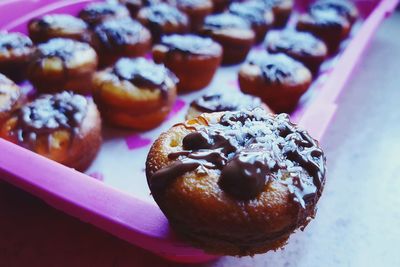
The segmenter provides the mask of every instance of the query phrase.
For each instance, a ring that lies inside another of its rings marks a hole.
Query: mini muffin
[[[28,27],[29,35],[34,42],[39,43],[48,41],[50,39],[59,37],[73,39],[79,41],[85,41],[87,37],[88,31],[88,27],[86,23],[82,20],[73,16],[64,14],[54,14],[50,15],[46,15],[40,18],[33,19],[29,22]]]
[[[22,102],[22,96],[20,88],[12,81],[5,76],[0,73],[0,125],[7,119],[9,118],[14,111],[18,109]]]
[[[92,27],[105,21],[111,19],[118,19],[130,16],[129,10],[123,5],[118,4],[109,2],[98,2],[96,3],[92,3],[88,5],[83,9],[79,12],[78,16],[82,19]]]
[[[337,13],[327,10],[323,11],[316,12],[303,14],[299,17],[296,28],[300,31],[306,31],[311,33],[320,39],[324,41],[328,48],[330,54],[331,54],[337,51],[340,45],[341,41],[347,37],[350,31],[351,26],[347,19]]]
[[[80,95],[76,95],[68,92],[63,92],[53,95],[42,95],[31,102],[21,107],[0,129],[0,137],[15,143],[41,155],[58,162],[67,166],[81,171],[87,169],[96,156],[101,144],[101,121],[99,113],[94,102]]]
[[[209,36],[217,42],[220,43],[223,48],[223,55],[222,64],[236,64],[242,62],[246,57],[252,46],[255,42],[255,34],[248,22],[240,17],[229,13],[222,13],[224,14],[211,15],[206,17],[205,22],[200,32],[202,35]]]
[[[311,34],[306,32],[300,32],[292,30],[286,30],[282,31],[273,31],[268,33],[265,42],[266,48],[269,53],[284,53],[293,58],[303,63],[313,74],[317,74],[320,64],[326,59],[328,55],[328,51],[326,46],[324,42],[315,37]]]
[[[28,64],[34,50],[34,46],[30,38],[20,33],[11,33],[0,31],[0,73],[4,74],[9,78],[16,82],[19,82],[26,78],[26,71]]]
[[[116,62],[120,57],[136,57],[143,56],[151,50],[152,42],[150,32],[138,22],[129,18],[123,18],[125,19],[113,20],[109,20],[96,26],[93,32],[91,43],[99,55],[100,66],[108,66]]]
[[[288,113],[294,110],[301,96],[306,92],[310,85],[312,80],[311,72],[301,63],[284,54],[272,54],[270,55],[257,56],[257,58],[251,59],[242,66],[239,73],[239,84],[242,92],[260,97],[274,112],[279,113],[283,112]]]
[[[212,13],[213,9],[213,4],[211,0],[167,0],[171,5],[175,6],[189,17],[190,23],[191,31],[195,32],[195,31],[199,30],[203,23],[206,16]]]
[[[310,13],[330,11],[347,18],[351,25],[355,22],[359,15],[358,9],[354,3],[355,2],[344,0],[318,0],[311,5],[309,9]]]
[[[250,23],[252,28],[256,35],[256,42],[259,43],[264,40],[265,35],[267,31],[271,28],[274,22],[274,16],[271,9],[265,7],[265,6],[262,2],[254,1],[250,1],[248,2],[238,3],[234,3],[229,6],[229,12],[242,18],[246,20]]]
[[[93,94],[95,101],[98,105],[103,118],[110,124],[117,126],[139,130],[149,130],[159,125],[167,117],[176,98],[176,84],[177,80],[173,73],[161,65],[157,65],[142,58],[133,59],[123,58],[116,62],[114,66],[99,72],[94,76],[93,83],[94,90]]]
[[[291,234],[298,229],[303,230],[316,213],[316,205],[321,195],[325,181],[325,156],[318,144],[308,133],[290,122],[286,114],[272,115],[261,109],[250,111],[240,111],[203,114],[197,118],[175,125],[156,140],[149,152],[146,164],[147,179],[152,195],[174,230],[193,245],[211,253],[226,255],[245,256],[277,249],[283,246]]]
[[[222,47],[211,39],[194,35],[172,35],[162,37],[161,43],[153,47],[153,57],[155,62],[164,64],[169,69],[179,78],[178,89],[179,92],[187,92],[197,90],[205,87],[210,83],[218,68],[221,62],[222,56]]]
[[[162,2],[162,0],[109,0],[109,2],[118,2],[123,5],[127,7],[130,13],[133,18],[136,17],[138,12],[142,7],[151,5],[156,4],[158,4]]]
[[[28,69],[28,77],[32,84],[41,92],[51,92],[69,90],[84,94],[90,93],[91,78],[97,67],[97,56],[95,51],[87,44],[70,39],[58,38],[54,38],[45,43],[38,45]]]
[[[238,93],[234,93],[230,92],[225,94],[217,93],[209,93],[200,97],[193,101],[191,103],[188,111],[186,117],[187,120],[193,119],[197,117],[203,113],[209,113],[227,111],[252,110],[260,107],[264,109],[269,112],[272,112],[261,100],[260,98],[254,96]]]
[[[184,33],[188,32],[190,27],[189,22],[187,15],[180,11],[176,7],[163,3],[154,5],[142,8],[137,15],[137,19],[150,30],[153,38],[153,42],[159,42],[162,35],[167,35],[175,33]]]
[[[294,0],[262,0],[268,7],[272,9],[274,16],[274,27],[277,28],[284,28],[286,25],[289,19],[293,9],[294,4]]]
[[[231,2],[233,2],[233,0],[212,0],[213,4],[213,12],[216,13],[220,13],[226,10]]]

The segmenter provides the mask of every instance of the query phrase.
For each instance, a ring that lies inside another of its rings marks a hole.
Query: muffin
[[[13,114],[14,111],[17,110],[22,103],[22,96],[20,88],[12,81],[5,76],[0,73],[0,125]]]
[[[199,116],[203,113],[209,113],[227,111],[252,110],[256,108],[262,108],[269,112],[272,112],[261,100],[260,98],[254,96],[229,92],[230,93],[209,93],[202,96],[192,101],[188,110],[186,117],[187,120],[193,119]]]
[[[95,104],[90,100],[80,95],[73,94],[68,92],[63,92],[53,95],[41,95],[36,99],[20,108],[0,129],[0,137],[17,144],[48,158],[70,167],[81,171],[87,169],[96,156],[101,144],[101,120]]]
[[[162,0],[110,0],[107,2],[117,2],[127,7],[131,15],[131,17],[135,18],[136,17],[138,12],[142,7],[152,5],[158,4],[162,2]]]
[[[93,83],[93,97],[98,105],[103,118],[110,124],[116,126],[139,130],[148,130],[157,126],[162,123],[169,113],[176,99],[176,84],[177,80],[173,73],[161,65],[157,65],[142,58],[133,59],[123,58],[116,62],[114,66],[99,72],[94,76]]]
[[[95,27],[91,40],[91,43],[99,55],[100,66],[108,66],[114,64],[120,57],[136,57],[143,56],[151,50],[152,42],[150,32],[138,22],[129,18],[123,18],[125,19],[113,20],[109,20],[102,23]]]
[[[222,47],[211,39],[194,35],[172,35],[162,37],[161,42],[153,48],[153,58],[156,63],[162,63],[178,77],[179,81],[177,87],[179,92],[187,92],[197,90],[205,87],[210,83],[218,68],[221,62],[222,56]]]
[[[266,33],[273,25],[274,21],[274,16],[271,9],[265,7],[265,6],[262,2],[254,1],[248,1],[250,2],[234,3],[229,6],[229,12],[242,18],[246,20],[250,23],[252,28],[256,35],[256,43],[259,43],[263,41]]]
[[[189,22],[188,16],[177,9],[177,8],[167,4],[161,3],[162,4],[153,5],[146,7],[142,8],[137,15],[137,19],[150,30],[154,42],[159,42],[162,35],[167,35],[175,33],[184,33],[188,32],[190,27]]]
[[[325,42],[328,48],[330,54],[335,53],[338,49],[340,45],[341,41],[347,37],[350,31],[350,24],[346,18],[334,12],[327,10],[326,11],[322,11],[302,14],[299,18],[296,26],[296,30],[309,32]]]
[[[130,16],[129,10],[124,6],[119,4],[108,2],[96,2],[88,5],[83,9],[79,12],[78,16],[88,24],[92,27],[105,21],[111,19],[118,19],[128,17]]]
[[[252,46],[255,42],[255,34],[248,22],[240,17],[229,13],[222,13],[224,14],[211,15],[206,17],[205,22],[200,32],[203,35],[211,37],[223,47],[223,55],[222,64],[228,65],[242,62],[246,57]]]
[[[268,33],[265,42],[266,48],[269,53],[284,53],[293,58],[299,61],[305,65],[313,74],[317,73],[322,62],[326,59],[328,55],[328,51],[326,46],[324,42],[315,37],[311,34],[306,32],[300,32],[292,30],[285,30],[283,31],[272,31]]]
[[[70,90],[78,93],[85,94],[90,92],[91,78],[97,67],[97,56],[95,51],[87,44],[70,39],[58,38],[54,38],[45,43],[38,45],[36,50],[32,56],[32,60],[28,68],[28,77],[32,84],[41,92],[52,92]]]
[[[272,9],[274,16],[274,27],[277,28],[284,28],[286,25],[289,19],[293,9],[294,4],[294,0],[261,0],[271,9]]]
[[[288,113],[294,110],[301,96],[306,92],[310,85],[312,80],[311,72],[302,64],[286,55],[281,53],[275,54],[259,56],[250,60],[242,65],[239,72],[239,85],[242,92],[260,97],[274,112],[279,113],[283,112]]]
[[[181,11],[187,15],[190,21],[190,27],[192,32],[198,31],[202,25],[206,16],[212,13],[213,9],[213,4],[211,0],[167,0],[171,5],[175,6]]]
[[[213,12],[216,13],[220,13],[226,10],[228,7],[230,3],[235,2],[232,0],[212,0],[213,4]]]
[[[168,219],[171,226],[178,234],[194,245],[210,253],[240,256],[252,255],[278,249],[284,245],[291,233],[298,229],[303,229],[315,215],[317,203],[321,195],[325,181],[325,156],[317,142],[305,131],[292,124],[286,114],[272,115],[261,109],[250,111],[241,111],[204,114],[197,118],[175,125],[156,140],[149,152],[146,163],[146,176],[153,197]]]
[[[22,34],[18,33],[11,33],[0,31],[0,73],[4,74],[9,78],[16,82],[19,82],[26,78],[26,70],[33,52],[34,50],[34,46],[30,38]]]
[[[82,20],[76,17],[70,15],[62,14],[49,14],[51,15],[46,15],[40,18],[36,18],[32,20],[28,23],[28,29],[30,38],[36,43],[40,43],[45,42],[53,38],[66,38],[73,39],[79,41],[85,41],[87,37],[88,33],[88,27],[86,23]]]
[[[328,11],[333,12],[344,17],[349,21],[351,25],[355,22],[359,15],[358,9],[354,3],[355,2],[344,0],[319,0],[315,2],[309,7],[309,12],[312,13],[324,12]]]

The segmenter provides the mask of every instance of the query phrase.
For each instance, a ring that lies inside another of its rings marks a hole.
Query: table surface
[[[328,160],[328,178],[324,193],[320,201],[317,216],[304,231],[293,235],[284,250],[250,257],[237,258],[233,257],[223,257],[218,260],[201,266],[334,266],[400,266],[400,196],[400,160],[398,156],[400,149],[400,111],[400,27],[400,12],[397,12],[381,26],[340,100],[339,110],[324,138],[323,144]],[[49,207],[39,200],[7,184],[0,182],[0,267],[27,266],[182,266],[165,261],[143,250],[133,246],[89,225],[79,221]]]

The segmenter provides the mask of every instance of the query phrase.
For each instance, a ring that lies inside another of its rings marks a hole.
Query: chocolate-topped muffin
[[[68,92],[64,92],[53,95],[42,95],[20,108],[0,129],[0,137],[17,144],[48,158],[75,169],[80,170],[85,170],[91,163],[94,159],[101,145],[101,121],[100,116],[95,104],[90,100],[80,95],[73,94]]]
[[[152,41],[150,32],[141,24],[135,20],[128,18],[124,18],[122,19],[106,21],[96,26],[93,31],[91,43],[99,55],[100,65],[105,66],[111,65],[121,57],[136,57],[143,56],[151,50]]]
[[[336,52],[340,45],[341,41],[347,37],[350,31],[350,24],[346,18],[342,16],[335,12],[332,12],[328,10],[321,10],[317,12],[302,14],[299,18],[296,27],[297,30],[302,31],[306,31],[311,33],[317,37],[324,41],[327,46],[330,53]]]
[[[26,78],[26,70],[29,63],[30,58],[34,50],[34,46],[30,38],[20,33],[9,33],[4,31],[0,31],[0,73],[4,74],[9,78],[16,82],[19,82]]]
[[[149,29],[152,34],[153,42],[159,42],[162,35],[166,35],[176,33],[185,33],[189,31],[189,20],[186,14],[180,11],[176,7],[163,3],[154,5],[142,8],[139,12],[137,17],[139,21]]]
[[[46,15],[40,18],[36,18],[32,20],[28,23],[28,27],[29,35],[34,42],[39,43],[48,41],[50,39],[59,37],[64,38],[74,39],[80,41],[85,41],[87,37],[88,31],[88,27],[86,23],[82,20],[76,17],[70,15],[64,14],[49,14],[51,15]]]
[[[117,19],[127,17],[130,15],[129,10],[123,5],[118,4],[110,2],[95,2],[97,3],[92,3],[88,5],[83,9],[79,12],[78,16],[82,19],[92,27],[105,21],[111,19]]]
[[[285,112],[292,112],[297,105],[300,98],[307,90],[311,84],[312,76],[310,71],[301,63],[280,52],[279,54],[270,54],[258,55],[242,65],[239,74],[239,84],[242,92],[260,97],[275,113]]]
[[[153,57],[155,62],[164,64],[169,69],[176,74],[179,80],[178,87],[178,92],[186,92],[200,89],[206,87],[211,81],[215,73],[221,62],[222,54],[222,47],[211,39],[194,35],[171,35],[162,37],[161,42],[153,48]]]
[[[325,183],[326,163],[324,153],[316,141],[305,131],[291,123],[287,114],[272,115],[261,109],[249,111],[221,112],[201,115],[197,118],[175,125],[156,140],[149,152],[146,163],[146,174],[149,187],[155,200],[168,219],[171,226],[174,230],[193,245],[211,253],[227,255],[244,256],[278,249],[284,245],[291,234],[298,229],[303,229],[315,215],[317,203],[322,193]]]
[[[220,43],[223,48],[223,55],[222,64],[236,64],[242,62],[246,57],[252,46],[255,42],[255,34],[250,25],[249,22],[238,16],[228,13],[222,13],[224,14],[211,15],[207,16],[200,32],[202,35],[209,36],[217,42]]]
[[[190,23],[191,31],[195,32],[200,29],[203,23],[206,16],[212,13],[213,9],[213,4],[211,0],[168,0],[167,2],[176,7],[187,15],[190,19]]]
[[[274,27],[277,28],[281,28],[285,27],[289,19],[293,9],[294,4],[294,0],[260,0],[262,1],[271,9],[272,9],[274,16]]]
[[[284,53],[297,60],[301,62],[310,69],[313,74],[317,74],[320,64],[326,59],[328,55],[328,51],[326,46],[324,42],[315,37],[311,34],[306,32],[300,32],[292,30],[284,30],[282,31],[272,31],[267,34],[265,41],[266,48],[269,53]]]
[[[260,107],[270,112],[269,108],[262,102],[260,98],[254,96],[238,93],[227,92],[225,93],[209,93],[202,96],[191,102],[190,107],[187,113],[186,118],[188,120],[193,119],[197,117],[203,113],[208,113],[228,111],[252,110]]]
[[[142,7],[159,4],[160,3],[164,1],[162,0],[109,0],[109,2],[117,2],[127,7],[130,12],[131,16],[134,18],[136,17],[138,12]]]
[[[239,3],[234,3],[229,6],[229,12],[238,16],[246,20],[250,23],[252,28],[256,35],[256,41],[257,43],[261,42],[264,38],[266,33],[272,26],[274,22],[274,16],[271,9],[267,8],[262,2],[254,1],[247,2]]]
[[[76,41],[71,39],[55,38],[45,43],[38,45],[32,57],[28,70],[28,78],[37,89],[42,92],[54,92],[58,91],[69,90],[80,93],[85,94],[90,92],[91,78],[97,67],[97,57],[96,53],[92,47],[85,43]]]
[[[111,67],[96,73],[93,80],[93,97],[98,105],[103,118],[112,125],[140,130],[148,130],[157,126],[167,117],[176,98],[176,87],[177,79],[174,74],[162,65],[158,65],[143,58],[132,59],[126,58],[122,58]]]
[[[319,0],[315,2],[309,7],[309,12],[312,13],[324,12],[328,11],[336,13],[346,18],[347,18],[351,25],[352,24],[353,24],[358,17],[359,13],[357,8],[353,1],[343,0]]]
[[[23,99],[22,95],[21,90],[15,83],[2,74],[0,72],[0,125],[13,114],[13,112],[19,108],[22,103],[22,99]]]

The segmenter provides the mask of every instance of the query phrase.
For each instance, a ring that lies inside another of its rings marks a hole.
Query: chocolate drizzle
[[[82,20],[73,16],[64,14],[55,14],[51,15],[46,15],[41,18],[35,19],[30,23],[36,23],[39,29],[43,30],[56,29],[68,29],[72,28],[73,29],[86,30],[87,26],[85,22]]]
[[[23,35],[19,33],[0,32],[0,52],[9,50],[14,49],[24,49],[28,48],[29,49],[33,48],[33,44],[29,37]]]
[[[358,15],[358,12],[356,7],[353,2],[344,0],[319,0],[312,4],[309,8],[309,13],[314,14],[320,12],[332,12],[337,14],[346,18],[350,21],[354,21]]]
[[[191,106],[202,112],[211,113],[211,112],[230,111],[236,111],[240,110],[245,109],[251,110],[261,106],[262,102],[260,98],[249,95],[239,94],[207,94],[195,100],[191,103]]]
[[[79,17],[81,18],[91,25],[95,25],[109,18],[116,17],[128,17],[129,13],[128,9],[124,6],[119,4],[113,3],[101,2],[97,2],[99,3],[94,3],[87,5],[84,9],[79,12]]]
[[[185,136],[182,141],[182,151],[178,151],[168,155],[170,160],[175,160],[172,164],[163,168],[150,177],[150,185],[152,189],[163,190],[176,178],[188,172],[194,171],[201,166],[204,170],[213,169],[220,172],[219,186],[228,194],[240,200],[248,200],[256,198],[261,194],[270,181],[277,181],[288,186],[288,190],[292,193],[294,199],[303,208],[314,202],[321,192],[325,174],[325,158],[316,141],[309,136],[305,131],[299,129],[290,122],[287,114],[270,115],[260,108],[250,111],[226,112],[221,118],[219,122],[212,122],[207,126],[196,124],[196,130]]]
[[[167,4],[163,3],[158,4],[149,6],[145,8],[147,12],[146,13],[146,17],[147,19],[153,26],[158,25],[170,24],[174,25],[185,24],[187,23],[187,16],[176,8]]]
[[[340,15],[339,14],[328,9],[322,9],[317,12],[313,12],[308,14],[309,16],[307,19],[312,23],[324,28],[335,29],[341,30],[346,27],[347,27],[349,23],[346,18]]]
[[[63,92],[55,95],[43,95],[32,102],[22,107],[17,114],[18,118],[17,127],[17,133],[18,141],[22,143],[27,142],[32,142],[36,140],[38,136],[50,136],[55,130],[67,130],[76,135],[79,131],[81,124],[85,117],[87,112],[88,102],[85,97],[67,92]]]
[[[40,62],[44,58],[59,57],[64,63],[78,56],[80,51],[91,49],[89,45],[85,43],[80,42],[69,39],[59,38],[54,38],[45,43],[39,45],[36,51],[33,56],[35,62]]]
[[[254,1],[252,2],[234,3],[229,6],[229,12],[242,18],[248,21],[253,25],[260,25],[271,24],[273,16],[266,16],[266,12],[268,12],[268,10],[265,5],[261,2],[258,2]],[[268,17],[271,18],[270,21],[266,21]]]
[[[168,47],[170,52],[178,51],[184,53],[202,55],[213,55],[220,52],[219,48],[217,51],[215,50],[220,47],[217,46],[212,39],[204,37],[193,35],[181,35],[173,34],[175,35],[165,36],[161,38],[161,44]]]
[[[206,30],[212,30],[227,29],[234,28],[245,29],[249,29],[250,25],[247,21],[240,17],[236,15],[228,13],[221,13],[223,14],[211,15],[206,17],[203,28]]]
[[[156,90],[160,90],[163,96],[167,95],[169,88],[168,84],[166,82],[167,79],[172,79],[173,82],[177,82],[177,77],[162,65],[158,65],[148,61],[143,58],[131,59],[127,58],[123,58],[118,60],[112,70],[112,73],[116,75],[119,79],[128,81],[136,86]]]

